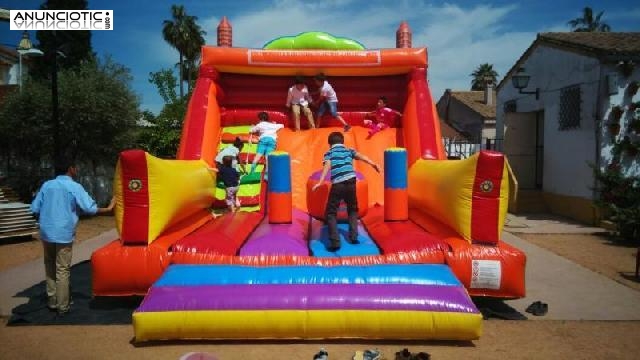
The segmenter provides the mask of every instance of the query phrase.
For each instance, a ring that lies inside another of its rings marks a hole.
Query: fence
[[[482,142],[477,143],[459,139],[443,138],[444,147],[448,158],[451,159],[465,159],[478,152],[481,150],[497,150],[502,148],[501,145],[502,140],[487,138],[483,138]]]

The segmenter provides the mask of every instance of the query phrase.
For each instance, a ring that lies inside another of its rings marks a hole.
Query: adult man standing
[[[80,213],[88,215],[111,212],[115,204],[114,197],[107,208],[98,208],[95,201],[80,184],[72,180],[77,174],[77,168],[74,162],[67,159],[58,159],[55,166],[55,178],[44,183],[38,192],[31,205],[31,211],[39,216],[40,234],[44,251],[44,261],[46,280],[46,289],[48,300],[47,308],[57,311],[59,316],[63,316],[70,311],[70,270],[72,258],[72,246]]]

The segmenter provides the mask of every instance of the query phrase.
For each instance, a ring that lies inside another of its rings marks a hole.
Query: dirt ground
[[[356,350],[375,348],[382,350],[385,359],[394,360],[394,352],[407,348],[414,352],[423,351],[430,353],[433,359],[635,359],[640,355],[640,344],[637,340],[640,333],[640,321],[515,321],[491,320],[485,321],[483,334],[479,340],[469,342],[332,340],[328,341],[207,341],[163,342],[137,346],[132,343],[134,329],[129,325],[91,326],[37,326],[7,327],[5,318],[0,325],[0,359],[177,359],[185,353],[197,351],[208,352],[221,360],[248,359],[269,359],[310,360],[321,346],[328,350],[330,359],[349,360]],[[515,234],[523,239],[540,246],[629,287],[640,291],[640,283],[632,277],[635,267],[635,254],[638,244],[621,244],[601,235],[564,234],[560,235]],[[42,252],[39,241],[35,240],[0,244],[0,271],[40,257]],[[77,241],[83,241],[112,228],[114,224],[113,218],[104,216],[81,220],[77,234]]]

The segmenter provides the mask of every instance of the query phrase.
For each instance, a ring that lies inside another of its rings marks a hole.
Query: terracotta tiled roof
[[[492,105],[485,104],[484,99],[484,91],[452,91],[451,94],[452,99],[454,99],[462,103],[480,115],[483,119],[495,119],[496,115],[496,94],[493,90],[491,95],[493,98]]]
[[[550,32],[548,33],[539,33],[537,41],[553,44],[568,48],[577,48],[598,55],[640,55],[640,32]]]
[[[11,58],[16,60],[16,63],[18,60],[18,55],[19,55],[16,49],[4,45],[0,45],[0,56]]]
[[[440,123],[441,133],[442,138],[457,139],[466,139],[466,137],[444,121],[440,119]]]
[[[551,46],[601,58],[606,62],[613,63],[624,60],[640,58],[640,32],[549,32],[538,34],[536,39],[520,57],[509,71],[505,75],[496,88],[500,89],[505,83],[538,46]]]

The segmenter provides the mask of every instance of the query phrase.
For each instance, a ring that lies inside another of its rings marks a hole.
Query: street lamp
[[[22,39],[20,41],[17,48],[17,52],[19,53],[19,88],[21,92],[23,80],[22,57],[25,56],[42,56],[43,52],[37,48],[33,48],[29,37],[29,33],[25,30],[22,35]]]
[[[512,76],[512,83],[515,88],[518,89],[520,94],[535,94],[536,100],[540,99],[539,98],[539,88],[536,88],[535,91],[524,91],[523,89],[527,87],[531,76],[526,73],[524,68],[519,68],[516,74]]]

